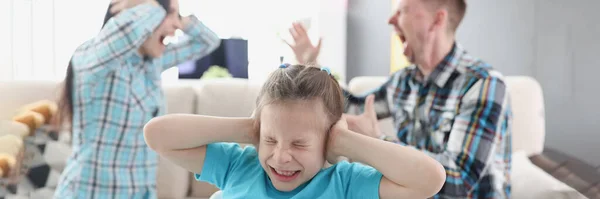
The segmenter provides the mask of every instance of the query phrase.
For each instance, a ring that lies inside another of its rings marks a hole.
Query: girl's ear
[[[252,141],[255,146],[258,146],[260,139],[260,120],[259,120],[255,118],[254,117],[253,128],[249,135]]]

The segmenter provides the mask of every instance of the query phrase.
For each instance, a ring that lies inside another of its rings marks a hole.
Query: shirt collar
[[[134,66],[137,66],[144,62],[145,59],[143,55],[137,50],[136,50],[129,59],[128,61]]]
[[[457,67],[461,58],[464,53],[464,49],[458,44],[454,43],[451,50],[445,57],[436,67],[425,82],[423,80],[423,76],[420,70],[416,67],[411,71],[411,75],[413,76],[415,81],[427,84],[431,82],[435,83],[438,87],[444,87],[450,77]]]

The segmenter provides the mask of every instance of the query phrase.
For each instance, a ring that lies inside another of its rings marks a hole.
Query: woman
[[[69,64],[62,101],[63,119],[71,123],[73,152],[70,156],[55,193],[56,198],[156,198],[156,179],[157,155],[148,148],[143,137],[143,126],[150,119],[164,113],[164,98],[161,88],[160,76],[162,71],[185,61],[198,59],[206,55],[218,47],[220,39],[194,16],[180,18],[178,0],[112,0],[103,27],[98,35],[77,48]],[[173,35],[176,29],[181,29],[189,36],[189,40],[165,46],[162,42],[166,36]]]

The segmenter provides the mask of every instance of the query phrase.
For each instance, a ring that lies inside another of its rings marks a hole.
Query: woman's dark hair
[[[73,83],[74,75],[72,63],[72,57],[68,65],[64,82],[63,91],[60,98],[59,103],[59,118],[56,124],[59,129],[64,122],[72,123],[73,103],[72,99],[73,95]],[[105,17],[102,26],[103,27],[115,14],[111,13],[110,11],[112,4],[107,8]],[[171,0],[155,0],[167,11],[169,11]]]

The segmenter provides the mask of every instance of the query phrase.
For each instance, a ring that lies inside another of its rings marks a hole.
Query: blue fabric
[[[198,59],[215,49],[218,45],[219,38],[194,17],[190,18],[190,22],[182,31],[191,36],[189,40],[167,46],[162,56],[152,59],[144,58],[137,52],[142,44],[158,26],[167,14],[161,6],[149,4],[142,4],[122,12],[109,20],[97,36],[78,47],[71,60],[74,75],[73,84],[73,94],[72,153],[61,176],[54,197],[58,199],[69,198],[124,198],[129,199],[144,198],[156,198],[156,173],[158,157],[145,143],[143,135],[143,126],[154,117],[165,113],[164,98],[161,88],[160,73],[166,69],[188,60]]]
[[[207,145],[206,155],[203,169],[201,174],[195,174],[196,180],[210,183],[222,190],[223,198],[231,199],[244,198],[275,198],[298,199],[302,198],[321,199],[334,199],[338,198],[349,199],[379,198],[379,186],[382,174],[373,168],[357,163],[349,163],[344,161],[322,170],[311,180],[305,183],[294,190],[289,192],[282,192],[275,189],[266,173],[261,166],[258,158],[258,154],[256,150],[253,146],[242,148],[237,144],[231,143],[214,143]]]

